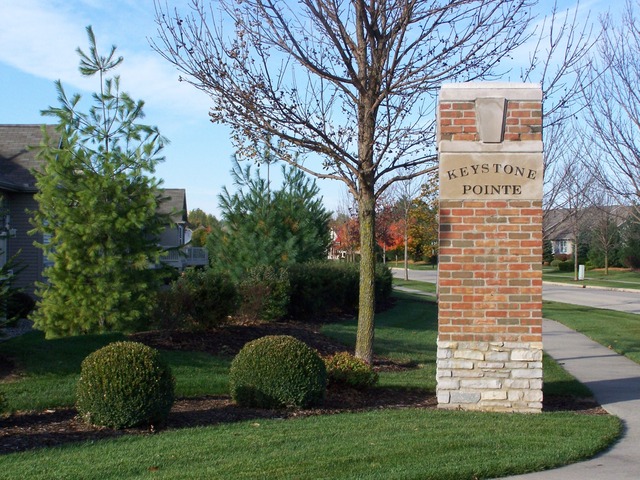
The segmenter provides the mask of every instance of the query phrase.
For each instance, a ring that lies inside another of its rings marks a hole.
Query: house
[[[574,238],[573,229],[570,216],[567,209],[556,209],[545,212],[543,220],[543,237],[545,241],[550,241],[553,255],[571,255],[573,252]]]
[[[192,231],[188,228],[187,217],[186,189],[162,189],[162,195],[164,199],[158,209],[159,213],[168,215],[171,220],[160,236],[159,244],[165,252],[161,259],[162,263],[172,266],[181,270],[190,266],[208,266],[208,253],[206,248],[194,247],[186,247],[191,239]]]
[[[330,247],[328,253],[328,260],[337,260],[346,258],[346,251],[342,246],[342,239],[339,232],[332,228],[330,232],[331,236],[331,242]]]
[[[574,230],[576,230],[575,219],[569,209],[560,208],[547,211],[544,215],[543,222],[543,237],[545,241],[551,242],[552,251],[553,255],[563,255],[570,256],[574,254],[575,236]],[[614,205],[612,206],[593,206],[580,210],[577,215],[578,221],[577,230],[580,232],[597,229],[597,227],[603,219],[614,222],[616,226],[620,226],[626,221],[632,213],[631,207],[620,205]]]
[[[16,287],[23,288],[29,293],[33,293],[35,281],[42,281],[43,261],[42,251],[34,246],[34,242],[42,242],[42,236],[27,234],[33,228],[29,221],[29,211],[37,210],[37,203],[33,197],[36,192],[35,179],[31,172],[40,165],[35,156],[35,152],[27,147],[40,145],[42,138],[41,125],[0,125],[0,195],[2,199],[0,212],[0,265],[4,265],[8,260],[19,253],[18,262],[21,269],[20,275],[16,279]],[[58,138],[54,125],[47,125],[46,130],[52,139]]]
[[[32,171],[41,165],[30,146],[40,145],[42,138],[41,125],[0,125],[0,197],[2,198],[0,206],[0,266],[19,253],[17,259],[21,271],[16,280],[15,286],[33,295],[35,288],[35,282],[43,280],[42,272],[45,266],[45,260],[40,249],[34,246],[34,242],[43,242],[42,236],[28,234],[32,227],[29,212],[39,208],[33,196],[37,191]],[[183,248],[190,240],[187,224],[186,193],[184,189],[165,189],[162,194],[166,200],[159,206],[159,211],[170,216],[172,223],[168,224],[159,239],[159,244],[167,250],[167,255],[162,258],[163,262],[181,269],[191,265],[206,265],[208,261],[206,249]],[[59,138],[54,125],[45,125],[48,135],[55,141]]]

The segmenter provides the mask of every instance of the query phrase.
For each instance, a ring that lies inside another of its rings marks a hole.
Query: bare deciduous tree
[[[565,170],[564,155],[576,135],[575,118],[586,107],[581,100],[581,92],[596,79],[592,76],[591,53],[599,38],[599,33],[594,33],[589,14],[581,21],[579,17],[581,11],[579,3],[573,8],[561,12],[555,2],[549,15],[544,18],[538,29],[534,48],[529,53],[529,63],[521,73],[522,82],[539,82],[542,88],[544,111],[543,121],[544,159],[544,191],[545,197],[543,203],[546,213],[551,209],[557,208],[557,201],[563,189],[563,177]]]
[[[569,223],[574,243],[573,249],[574,263],[574,280],[578,281],[578,251],[580,237],[585,225],[589,208],[592,204],[591,196],[594,190],[595,179],[589,170],[584,165],[581,160],[585,155],[585,151],[589,145],[581,139],[576,139],[568,144],[559,162],[559,167],[561,182],[557,188],[556,205],[564,214],[563,220]]]
[[[603,33],[597,48],[597,60],[588,83],[582,89],[588,127],[584,133],[593,140],[586,156],[592,171],[601,184],[617,197],[619,203],[639,205],[640,201],[640,20],[636,16],[635,8],[640,7],[640,2],[628,0],[620,21],[616,22],[609,14],[601,18]]]
[[[301,0],[295,3],[278,0],[219,0],[216,9],[208,8],[206,0],[192,0],[189,11],[184,14],[156,3],[159,38],[152,46],[184,74],[184,80],[212,96],[211,120],[229,125],[240,153],[250,156],[265,137],[280,140],[273,145],[282,159],[319,178],[331,178],[344,182],[357,201],[360,221],[360,294],[356,356],[371,362],[374,332],[374,231],[376,199],[394,182],[405,180],[436,168],[434,115],[437,93],[442,83],[490,79],[503,59],[530,38],[531,8],[537,0]],[[292,147],[317,153],[318,164],[300,162],[286,152]],[[526,78],[531,79],[540,72],[535,67]]]
[[[617,204],[615,198],[606,190],[597,185],[591,193],[591,199],[592,207],[589,215],[590,233],[591,246],[597,248],[602,254],[604,262],[605,275],[608,275],[611,256],[619,246],[621,241],[620,234],[620,226],[624,221],[629,210]]]

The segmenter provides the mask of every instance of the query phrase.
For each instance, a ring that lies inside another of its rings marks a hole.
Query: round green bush
[[[571,261],[565,261],[559,263],[558,268],[560,272],[573,272],[575,267],[575,262]]]
[[[371,387],[377,383],[378,379],[378,375],[369,364],[362,360],[347,352],[340,352],[325,359],[325,362],[329,383],[348,385],[358,389],[365,389]]]
[[[324,362],[315,351],[302,342],[289,335],[263,337],[246,344],[233,360],[230,371],[230,387],[231,395],[235,402],[242,406],[251,407],[272,408],[304,407],[322,402],[325,393],[327,377]]]
[[[140,343],[124,341],[110,344],[88,355],[83,361],[81,367],[81,375],[77,385],[76,405],[80,414],[88,423],[115,428],[125,428],[142,425],[154,425],[161,424],[166,420],[174,400],[174,380],[169,367],[161,358],[158,351]]]

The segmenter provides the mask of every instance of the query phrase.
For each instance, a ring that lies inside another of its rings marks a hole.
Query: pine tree
[[[250,165],[243,169],[237,163],[231,173],[239,190],[232,194],[225,188],[219,198],[222,215],[222,227],[213,229],[207,240],[212,267],[228,272],[238,279],[251,268],[258,266],[285,267],[291,264],[326,258],[330,242],[329,224],[330,214],[324,209],[317,185],[302,172],[292,167],[282,167],[283,185],[279,190],[272,190],[269,181],[261,177],[258,172],[252,173]]]
[[[42,115],[56,118],[60,142],[53,143],[43,130],[44,138],[38,153],[44,167],[36,173],[38,210],[33,217],[34,232],[40,232],[46,240],[40,246],[51,264],[43,271],[47,281],[38,285],[37,293],[40,299],[33,317],[36,327],[45,331],[48,337],[129,329],[148,314],[156,287],[154,274],[149,265],[157,261],[159,254],[156,240],[165,222],[156,212],[159,196],[159,181],[152,177],[156,164],[163,159],[158,156],[166,142],[156,128],[138,123],[143,117],[143,102],[134,100],[120,89],[120,77],[107,78],[106,74],[118,66],[124,59],[115,56],[115,45],[106,57],[99,55],[92,27],[87,27],[90,48],[88,54],[77,48],[80,59],[80,71],[84,77],[99,75],[100,90],[92,95],[92,101],[87,113],[80,111],[80,95],[67,96],[60,81],[56,82],[60,106],[43,110]]]

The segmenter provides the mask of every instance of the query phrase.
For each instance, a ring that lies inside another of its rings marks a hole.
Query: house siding
[[[41,250],[33,244],[37,241],[41,241],[41,235],[29,235],[28,232],[33,228],[29,221],[31,216],[29,212],[37,209],[37,204],[32,193],[4,193],[11,218],[11,228],[16,230],[16,236],[7,239],[7,249],[8,259],[17,254],[17,267],[22,269],[16,279],[15,286],[23,289],[28,293],[33,295],[35,288],[35,281],[42,281],[43,258]]]

